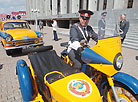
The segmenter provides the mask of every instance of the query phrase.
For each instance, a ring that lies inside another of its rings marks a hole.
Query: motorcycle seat
[[[48,73],[53,71],[57,71],[61,72],[66,76],[67,76],[74,73],[78,72],[78,70],[72,67],[67,64],[57,55],[55,50],[51,50],[47,51],[41,52],[30,54],[29,53],[28,57],[35,72],[38,78],[38,80],[42,81],[44,84],[44,76]],[[53,75],[48,75],[47,80],[50,84],[51,83],[62,78],[64,78],[60,76],[62,75],[56,74],[51,74]]]

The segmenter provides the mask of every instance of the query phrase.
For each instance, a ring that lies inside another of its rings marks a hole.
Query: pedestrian
[[[43,30],[43,23],[40,19],[39,23],[39,27],[40,31]]]
[[[120,21],[121,19],[120,24],[120,29],[119,29],[121,40],[121,44],[123,44],[123,42],[126,37],[127,31],[128,33],[129,26],[129,22],[130,21],[126,20],[126,14],[122,14],[120,17]]]
[[[52,19],[52,23],[53,21],[52,25],[53,29],[54,40],[57,41],[58,41],[57,30],[57,21],[54,19]]]
[[[90,39],[91,38],[96,41],[97,41],[98,37],[98,36],[94,31],[91,26],[88,25],[90,17],[91,17],[92,14],[93,16],[93,12],[89,10],[79,10],[78,12],[80,13],[79,22],[72,25],[70,31],[70,38],[68,50],[67,50],[69,54],[69,58],[73,61],[73,67],[76,68],[81,69],[81,63],[79,53],[82,49],[81,45],[81,41],[86,42],[84,43],[88,43]]]
[[[101,18],[98,22],[98,39],[104,38],[105,34],[105,30],[106,24],[105,18],[107,14],[107,12],[103,12],[102,14],[101,12]]]

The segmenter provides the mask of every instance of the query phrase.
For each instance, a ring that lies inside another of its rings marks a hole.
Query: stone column
[[[41,2],[39,4],[40,14],[41,18],[44,14],[44,9],[43,9],[45,5],[44,4],[44,0],[38,0]]]
[[[40,4],[41,0],[36,0],[36,9],[38,10],[37,15],[37,17],[41,16],[41,14],[42,12],[40,7],[42,6],[40,5],[41,3]]]
[[[36,9],[36,0],[33,0],[33,9]]]
[[[126,9],[127,8],[128,0],[114,0],[114,9]]]
[[[138,0],[133,0],[133,4],[132,8],[138,8]]]
[[[34,12],[33,14],[32,9],[35,9],[35,0],[29,0],[30,2],[29,1],[31,8],[31,18],[34,18]]]
[[[45,0],[44,3],[45,6],[44,7],[45,14],[43,15],[47,16],[48,9],[47,5],[48,7],[47,0]]]
[[[26,0],[26,4],[25,2],[26,6],[26,15],[29,19],[30,16],[29,7],[30,7],[29,0]]]
[[[97,0],[89,0],[88,7],[89,10],[93,11],[97,11]]]
[[[82,3],[83,1],[82,5],[83,3],[83,9],[87,9],[87,0],[83,0]]]
[[[46,13],[45,6],[45,1],[47,0],[43,0],[42,4],[43,6],[42,5],[43,9],[43,15],[44,17]]]
[[[46,0],[45,4],[47,12],[46,11],[46,16],[50,16],[51,14],[50,4],[50,0]]]
[[[72,0],[69,0],[69,13],[72,13]]]
[[[67,0],[67,13],[72,13],[72,0]]]
[[[52,15],[57,15],[57,0],[52,0]]]
[[[103,10],[104,0],[99,0],[99,10]]]
[[[79,4],[80,0],[72,0],[72,13],[75,13],[79,11]]]
[[[62,0],[60,1],[61,9],[61,14],[67,14],[67,0]]]
[[[109,10],[113,9],[114,5],[112,4],[114,4],[114,0],[107,0],[107,8],[105,9],[111,9]]]

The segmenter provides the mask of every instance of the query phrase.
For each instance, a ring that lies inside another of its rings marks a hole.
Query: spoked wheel
[[[118,102],[138,102],[138,95],[135,95],[132,91],[132,90],[128,88],[128,87],[124,85],[119,83],[115,83],[114,87],[115,85],[115,89],[117,93],[118,97],[120,101]],[[106,93],[104,95],[103,102],[116,102],[114,95],[111,88],[107,87],[109,88],[106,87]]]

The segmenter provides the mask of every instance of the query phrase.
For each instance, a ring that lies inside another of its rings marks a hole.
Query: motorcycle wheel
[[[118,95],[118,97],[120,100],[120,102],[138,102],[138,95],[134,94],[132,90],[128,87],[125,85],[121,83],[115,82],[114,85],[116,91]],[[116,102],[115,99],[114,95],[112,91],[111,87],[107,86],[106,85],[103,91],[103,102]]]

